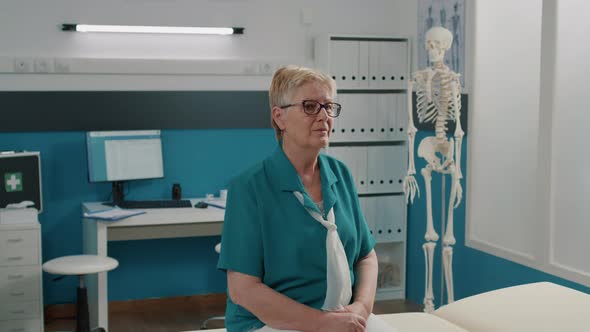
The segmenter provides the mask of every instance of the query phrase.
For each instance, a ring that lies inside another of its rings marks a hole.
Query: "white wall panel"
[[[487,245],[493,251],[516,256],[524,260],[533,260],[535,255],[535,233],[530,231],[535,226],[536,216],[535,194],[537,180],[535,170],[538,158],[538,143],[541,28],[542,0],[529,0],[516,2],[504,0],[489,2],[485,1],[477,2],[475,21],[477,34],[474,47],[474,87],[470,103],[470,141],[468,153],[468,184],[467,195],[468,244],[480,248]],[[497,24],[498,17],[502,17],[502,24]]]
[[[590,242],[588,238],[590,231],[590,156],[588,152],[588,141],[590,137],[590,106],[587,84],[590,65],[587,60],[590,56],[590,49],[583,41],[588,40],[587,35],[590,25],[584,14],[590,12],[590,4],[586,1],[557,1],[557,20],[554,106],[552,115],[551,178],[551,218],[550,229],[552,249],[551,256],[551,263],[569,271],[576,271],[590,279],[590,261],[587,256],[590,251]]]

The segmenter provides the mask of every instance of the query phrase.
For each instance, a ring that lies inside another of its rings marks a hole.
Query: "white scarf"
[[[352,288],[349,267],[347,257],[337,231],[337,227],[335,223],[334,211],[333,206],[328,213],[327,220],[318,212],[310,208],[306,208],[307,212],[317,221],[327,229],[326,242],[327,272],[327,288],[326,295],[322,310],[329,311],[336,310],[348,305],[352,297]],[[304,205],[304,196],[299,192],[295,191],[293,193],[301,204]]]

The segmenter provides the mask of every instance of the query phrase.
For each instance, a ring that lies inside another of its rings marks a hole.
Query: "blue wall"
[[[542,281],[549,281],[576,289],[590,294],[590,288],[559,278],[465,246],[465,198],[467,194],[465,182],[467,175],[466,167],[468,138],[463,139],[461,167],[464,178],[462,183],[464,190],[461,205],[455,210],[454,219],[454,234],[457,242],[453,250],[454,282],[455,300],[490,290],[526,283]],[[424,258],[422,246],[426,229],[426,202],[424,182],[421,175],[417,177],[419,185],[421,197],[415,200],[408,210],[407,284],[407,298],[422,305],[424,296]],[[440,229],[441,201],[441,175],[433,175],[432,185],[433,199],[433,215],[435,228],[442,238]],[[442,261],[441,256],[441,243],[439,239],[435,254],[435,265],[433,277],[433,284],[436,308],[440,305]],[[416,158],[416,168],[418,173],[427,164],[420,158]],[[422,131],[417,134],[416,142],[419,142],[425,137],[435,133]],[[446,177],[446,203],[448,208],[448,197],[450,190],[450,176]]]
[[[19,150],[40,151],[42,158],[44,212],[40,217],[43,234],[43,261],[65,255],[82,253],[80,202],[106,200],[110,192],[110,184],[88,183],[84,132],[44,132],[39,133],[0,133],[0,150]],[[139,181],[131,183],[128,198],[133,199],[170,198],[171,184],[181,182],[184,197],[200,197],[226,187],[229,179],[247,167],[267,156],[275,148],[274,132],[270,129],[258,130],[166,130],[162,132],[165,169],[165,179]],[[109,255],[119,260],[121,265],[109,274],[109,299],[122,300],[225,292],[226,285],[224,275],[215,269],[217,256],[212,247],[219,241],[217,237],[110,242]],[[455,234],[457,241],[454,250],[455,295],[457,299],[489,290],[523,283],[547,280],[590,293],[590,289],[470,248],[465,246],[465,200],[455,211]],[[425,232],[425,190],[421,176],[418,176],[421,194],[409,208],[408,223],[407,298],[417,303],[422,303],[424,279],[423,237]],[[51,275],[44,274],[44,304],[74,303],[76,280],[72,277],[52,282]],[[436,228],[440,226],[440,176],[433,177],[434,213]],[[434,290],[436,303],[440,303],[440,243],[437,248]],[[467,140],[464,139],[462,168],[465,177]],[[418,157],[416,166],[419,171],[426,164]],[[416,141],[432,133],[420,131]],[[447,177],[447,193],[451,181]]]
[[[44,211],[40,216],[42,227],[42,245],[44,261],[57,257],[82,253],[81,201],[107,200],[111,191],[109,183],[88,183],[85,132],[36,132],[32,133],[0,133],[0,150],[41,151]],[[172,183],[181,183],[184,197],[202,197],[207,193],[216,193],[227,186],[229,180],[245,168],[269,155],[276,145],[273,129],[257,130],[166,130],[162,132],[165,179],[130,182],[128,199],[170,198]],[[119,260],[120,266],[109,274],[109,300],[121,300],[225,292],[226,286],[224,274],[216,270],[217,255],[213,249],[220,237],[193,238],[110,242],[108,249],[109,255]],[[53,276],[44,274],[44,304],[74,303],[77,280],[71,276],[56,282],[52,280]]]

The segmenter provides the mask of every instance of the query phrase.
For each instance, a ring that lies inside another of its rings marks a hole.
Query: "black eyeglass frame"
[[[282,109],[283,109],[295,106],[301,105],[304,113],[308,115],[318,115],[322,108],[326,109],[326,114],[330,117],[334,118],[338,117],[340,113],[342,108],[341,104],[333,102],[328,102],[323,104],[315,100],[304,100],[299,103],[289,104],[281,106],[278,107]],[[315,112],[314,113],[310,113],[306,111],[305,103],[307,102],[312,102],[319,106]],[[332,107],[333,110],[335,110],[335,115],[330,114],[327,107],[330,105],[335,106],[336,106],[336,108]]]

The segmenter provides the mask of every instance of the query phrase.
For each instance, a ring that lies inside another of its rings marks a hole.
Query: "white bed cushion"
[[[590,331],[590,295],[568,288],[547,282],[541,282],[505,288],[480,294],[463,299],[442,307],[435,311],[435,315],[473,332],[556,332],[579,331]]]
[[[422,313],[401,313],[397,314],[387,314],[377,315],[380,317],[393,327],[397,328],[398,332],[468,332],[463,329],[444,320],[433,315]],[[206,330],[210,332],[224,332],[226,329],[215,329],[213,330]]]
[[[400,313],[396,314],[387,314],[377,315],[380,317],[393,327],[397,328],[399,332],[467,332],[467,331],[451,323],[431,314],[421,313]]]

